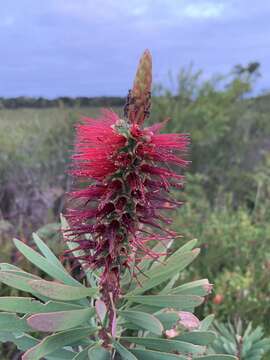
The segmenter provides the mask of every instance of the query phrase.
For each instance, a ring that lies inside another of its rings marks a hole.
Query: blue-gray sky
[[[196,68],[202,68],[207,76],[218,73],[227,73],[237,62],[244,65],[253,60],[259,61],[262,66],[261,71],[262,75],[258,85],[261,90],[270,88],[270,0],[126,0],[2,0],[0,9],[0,96],[39,96],[54,97],[63,95],[72,96],[125,95],[131,84],[139,56],[145,48],[149,48],[153,54],[154,64],[154,77],[156,82],[165,80],[169,71],[176,73],[180,67],[186,66],[192,62]]]

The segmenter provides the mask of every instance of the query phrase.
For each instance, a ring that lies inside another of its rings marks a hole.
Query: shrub
[[[220,351],[226,354],[236,355],[240,360],[259,360],[263,359],[270,349],[270,339],[265,337],[263,331],[261,327],[252,328],[252,324],[250,322],[247,327],[248,328],[243,329],[242,322],[238,319],[234,326],[230,322],[226,324],[219,323],[215,322],[214,327],[215,331],[217,331],[218,336],[212,345],[212,349],[215,351]]]
[[[24,351],[22,360],[55,359],[109,359],[149,360],[187,359],[215,360],[236,359],[232,356],[220,355],[205,355],[207,345],[213,341],[215,335],[207,330],[213,318],[209,317],[200,322],[193,313],[195,308],[201,304],[213,288],[206,279],[175,286],[181,271],[197,257],[199,250],[194,248],[196,241],[189,242],[174,252],[170,252],[170,246],[177,233],[168,228],[172,220],[163,216],[163,210],[171,210],[182,204],[170,196],[170,188],[181,190],[183,177],[177,170],[177,166],[184,168],[187,164],[185,153],[189,138],[182,134],[158,134],[163,123],[144,129],[142,125],[149,112],[151,81],[151,55],[147,50],[141,59],[132,90],[130,91],[123,119],[111,112],[105,112],[101,120],[87,119],[77,127],[77,139],[73,159],[72,174],[77,178],[79,187],[70,193],[72,202],[67,213],[69,224],[63,219],[63,233],[69,249],[66,253],[71,253],[78,262],[85,277],[84,283],[79,282],[70,275],[47,245],[35,233],[34,240],[39,253],[23,242],[15,239],[15,246],[28,260],[54,280],[49,281],[28,273],[13,265],[1,264],[0,279],[3,283],[31,294],[35,297],[0,297],[0,323],[1,327],[0,338],[2,342],[11,341]],[[167,163],[175,164],[176,170],[167,169]],[[53,333],[45,337],[36,333]]]

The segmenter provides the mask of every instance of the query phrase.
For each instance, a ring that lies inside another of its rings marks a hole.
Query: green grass
[[[45,147],[50,147],[50,140],[62,132],[63,136],[73,132],[73,123],[79,119],[81,115],[97,116],[99,110],[95,108],[80,110],[72,110],[66,109],[54,108],[52,109],[29,109],[7,110],[0,110],[0,151],[4,160],[10,157],[24,161],[26,165],[32,165],[39,161],[43,161],[49,150]]]
[[[97,117],[100,111],[99,108],[68,109],[62,108],[52,108],[48,109],[36,109],[0,110],[0,183],[10,178],[16,169],[30,170],[40,174],[42,177],[54,179],[58,175],[65,172],[66,165],[73,145],[74,131],[74,125],[83,116]]]

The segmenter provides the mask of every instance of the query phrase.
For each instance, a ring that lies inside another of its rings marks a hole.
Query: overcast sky
[[[217,73],[227,73],[237,62],[244,65],[251,61],[259,61],[262,66],[261,71],[262,75],[258,85],[259,90],[270,89],[270,0],[98,0],[0,0],[0,96],[17,96],[21,95],[54,97],[63,95],[72,96],[125,95],[131,84],[139,56],[145,48],[149,48],[153,54],[154,66],[154,77],[156,82],[165,81],[169,70],[175,73],[183,66],[193,63],[196,68],[202,68],[207,76]]]

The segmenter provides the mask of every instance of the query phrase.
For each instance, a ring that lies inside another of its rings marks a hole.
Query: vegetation
[[[73,201],[66,212],[68,223],[63,216],[61,222],[62,236],[69,248],[63,255],[73,254],[71,259],[77,267],[80,281],[70,275],[58,258],[35,232],[33,238],[37,251],[23,241],[15,239],[14,244],[21,255],[41,271],[43,278],[32,269],[28,272],[13,264],[0,263],[0,282],[23,292],[22,296],[0,296],[0,343],[12,342],[22,352],[22,360],[59,359],[92,359],[161,360],[174,359],[223,360],[236,359],[234,355],[208,354],[208,347],[215,338],[215,333],[207,331],[213,319],[211,315],[200,321],[194,314],[195,308],[202,304],[213,288],[207,279],[183,283],[181,273],[198,255],[200,250],[195,247],[197,240],[191,240],[173,252],[171,247],[178,233],[167,228],[172,221],[164,217],[160,211],[176,209],[171,204],[180,205],[168,189],[182,188],[182,177],[177,170],[167,170],[167,163],[173,163],[180,171],[187,163],[185,157],[190,138],[183,134],[159,134],[160,123],[156,127],[143,128],[143,123],[149,112],[152,75],[152,60],[150,52],[146,50],[140,60],[133,87],[129,93],[127,105],[122,118],[112,111],[103,111],[103,117],[95,121],[86,119],[76,127],[76,139],[71,166],[73,176],[77,179],[76,188],[72,187],[69,196]],[[92,182],[86,184],[86,178]]]
[[[183,271],[178,282],[207,278],[214,283],[214,291],[205,304],[195,311],[199,318],[215,312],[220,321],[227,322],[228,318],[233,322],[241,318],[245,329],[251,320],[255,326],[262,326],[265,334],[270,335],[269,279],[270,259],[269,203],[270,185],[269,181],[270,119],[269,95],[255,97],[251,96],[257,73],[234,69],[230,74],[203,81],[201,72],[196,72],[192,67],[181,71],[177,80],[175,93],[157,85],[153,99],[152,113],[149,123],[160,121],[169,116],[165,131],[191,133],[192,145],[190,156],[192,162],[183,199],[187,203],[175,216],[175,228],[183,234],[183,238],[173,245],[176,250],[190,239],[196,237],[202,250],[200,256],[188,270]],[[96,115],[99,109],[83,107],[78,102],[73,110],[58,102],[58,108],[40,109],[0,110],[0,225],[1,261],[9,260],[22,262],[22,258],[14,251],[9,239],[12,234],[33,245],[29,233],[50,222],[55,224],[43,229],[45,236],[54,240],[50,242],[56,252],[60,252],[57,231],[59,224],[58,213],[62,210],[64,193],[71,187],[65,171],[68,167],[67,156],[73,143],[73,124],[82,115]],[[6,295],[8,290],[4,285],[1,291]]]
[[[163,119],[165,113],[169,114],[172,120],[167,123],[168,131],[181,129],[190,133],[193,140],[192,151],[192,173],[188,178],[186,190],[187,205],[176,215],[176,228],[180,228],[185,238],[197,237],[202,247],[202,255],[196,265],[196,269],[187,275],[196,278],[200,276],[215,279],[215,294],[209,301],[205,308],[206,313],[214,311],[220,319],[241,317],[244,322],[252,321],[256,324],[263,324],[269,334],[269,284],[268,280],[270,255],[269,250],[270,241],[269,234],[269,157],[270,113],[267,105],[269,96],[257,98],[247,98],[252,88],[253,80],[250,76],[240,77],[233,74],[229,77],[221,77],[210,81],[200,82],[200,73],[190,72],[180,72],[178,94],[177,98],[162,88],[157,89],[159,93],[166,96],[156,98],[153,118]],[[215,295],[223,300],[215,305]]]
[[[101,271],[87,271],[84,285],[71,277],[59,261],[37,234],[33,234],[33,239],[40,252],[35,251],[15,238],[14,244],[22,254],[45,274],[55,281],[49,281],[9,264],[1,264],[0,277],[1,282],[32,295],[32,297],[0,297],[0,342],[13,342],[24,354],[21,360],[58,359],[96,359],[163,360],[176,359],[189,360],[191,355],[194,360],[236,360],[235,356],[207,355],[207,346],[215,340],[215,333],[209,330],[213,317],[209,316],[200,322],[192,313],[211,289],[207,280],[197,281],[175,287],[174,285],[182,270],[192,262],[200,252],[194,248],[196,241],[190,241],[173,254],[163,258],[164,264],[158,264],[152,260],[145,260],[141,265],[145,273],[138,276],[139,283],[127,272],[122,281],[122,298],[116,304],[112,333],[107,349],[102,346],[104,338],[103,331],[108,326],[109,318],[105,303],[100,298],[98,285]],[[78,244],[69,242],[70,250],[74,249]],[[160,251],[164,248],[160,243],[155,250]],[[63,227],[68,227],[63,218]],[[44,337],[44,333],[52,333]],[[168,281],[173,276],[174,281]]]
[[[213,329],[219,334],[212,345],[212,349],[215,351],[219,351],[228,354],[237,356],[241,360],[261,360],[266,353],[270,350],[270,339],[264,337],[263,331],[261,327],[252,328],[252,324],[250,322],[245,330],[243,328],[241,320],[239,320],[233,325],[229,322],[228,324],[224,324],[215,322]]]
[[[125,102],[125,99],[120,97],[78,97],[74,98],[66,97],[60,97],[53,99],[48,99],[41,97],[36,98],[30,97],[20,96],[22,97],[10,98],[0,98],[0,109],[10,109],[33,108],[35,109],[38,108],[42,109],[58,107],[62,108],[65,107],[69,108],[88,107],[101,107],[115,106],[113,107],[123,106]]]

